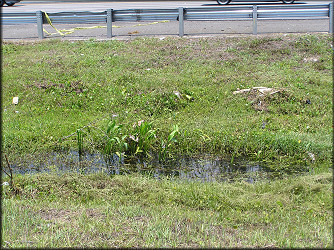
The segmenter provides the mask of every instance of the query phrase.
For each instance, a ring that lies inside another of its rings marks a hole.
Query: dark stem
[[[9,175],[5,172],[10,178],[10,185],[12,189],[13,187],[13,180],[12,169],[9,162],[7,155],[5,153],[5,156],[7,163],[10,173],[10,175]]]

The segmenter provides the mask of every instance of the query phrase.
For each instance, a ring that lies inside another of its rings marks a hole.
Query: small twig
[[[100,120],[104,119],[107,115],[106,115],[101,118],[95,120],[81,128],[78,130],[81,130],[91,125],[92,124],[93,124]],[[61,140],[64,140],[76,134],[77,132],[77,131],[69,135],[62,138]]]
[[[273,244],[269,245],[263,247],[265,248],[278,248],[274,245],[276,244]]]
[[[91,127],[96,129],[102,132],[106,137],[107,138],[109,138],[107,133],[104,133],[106,132],[101,129],[97,127],[93,126],[91,126]]]
[[[9,177],[11,176],[3,169],[2,169],[5,174]]]

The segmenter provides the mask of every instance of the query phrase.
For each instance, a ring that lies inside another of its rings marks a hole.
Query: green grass
[[[323,248],[332,246],[332,198],[332,174],[328,172],[319,174],[251,184],[245,182],[223,183],[183,182],[164,178],[158,180],[140,175],[116,176],[108,176],[104,174],[83,175],[75,174],[42,174],[31,176],[16,176],[15,184],[19,192],[14,196],[6,185],[4,192],[2,223],[2,246],[9,247],[246,247]]]
[[[259,161],[273,169],[294,172],[307,166],[311,171],[307,175],[286,177],[268,181],[264,180],[251,184],[240,181],[229,183],[185,181],[165,178],[158,180],[152,177],[138,174],[122,175],[59,173],[14,176],[15,194],[6,186],[2,186],[2,247],[288,247],[332,247],[332,137],[332,36],[324,34],[306,34],[223,38],[144,38],[127,41],[68,41],[50,40],[38,42],[2,43],[3,152],[8,156],[10,163],[26,167],[32,162],[44,165],[54,150],[75,150],[134,156],[142,151],[145,155],[154,153],[164,155],[192,155],[211,154],[232,159],[239,157]],[[234,90],[258,86],[278,89],[280,94],[266,97],[233,94]],[[19,96],[19,105],[12,105],[13,96]],[[142,129],[134,125],[144,120]]]
[[[140,120],[152,122],[157,134],[153,145],[157,154],[162,139],[167,138],[172,127],[177,124],[180,129],[178,144],[171,150],[179,154],[219,153],[228,157],[246,156],[253,157],[261,150],[260,159],[300,163],[308,159],[307,152],[313,152],[318,162],[330,162],[332,142],[332,69],[331,36],[322,34],[305,35],[271,36],[240,38],[225,38],[179,39],[169,38],[162,40],[151,38],[136,39],[131,41],[63,41],[53,40],[30,43],[3,43],[3,105],[6,110],[3,114],[3,127],[4,149],[13,161],[18,157],[29,153],[74,148],[78,147],[74,136],[60,140],[92,122],[96,129],[84,138],[83,143],[88,151],[100,150],[104,147],[101,130],[105,131],[113,115],[117,125],[123,125],[123,135],[130,135],[133,124]],[[250,100],[245,96],[231,94],[238,88],[248,88],[257,86],[276,88],[284,91],[280,98],[270,98],[265,100],[267,110],[260,111],[253,108]],[[19,96],[19,104],[15,107],[11,103],[13,96]],[[179,92],[183,98],[179,99],[173,92]],[[267,124],[265,129],[261,129],[263,121]],[[306,104],[306,100],[310,100],[312,104]]]

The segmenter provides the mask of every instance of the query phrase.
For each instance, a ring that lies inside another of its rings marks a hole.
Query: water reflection
[[[68,153],[53,153],[47,156],[46,158],[28,162],[22,162],[13,166],[14,172],[22,174],[55,171],[59,173],[76,171],[84,174],[98,172],[103,172],[114,175],[126,174],[136,172],[143,174],[148,174],[158,179],[165,175],[171,178],[176,178],[184,180],[198,180],[207,182],[218,181],[228,181],[243,180],[252,183],[258,180],[275,178],[283,175],[283,172],[276,172],[257,163],[252,163],[240,160],[236,161],[232,164],[229,161],[208,155],[198,158],[180,157],[159,162],[158,158],[154,157],[148,160],[142,161],[138,160],[134,162],[127,162],[115,155],[107,158],[99,154],[84,154],[79,157],[78,152],[72,151]]]

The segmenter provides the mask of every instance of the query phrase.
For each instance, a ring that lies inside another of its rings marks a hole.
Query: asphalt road
[[[218,6],[214,0],[204,1],[124,1],[120,2],[116,1],[98,1],[94,2],[82,1],[78,2],[68,1],[25,1],[25,0],[11,7],[2,7],[3,13],[14,12],[34,12],[38,10],[49,12],[74,11],[104,11],[109,8],[116,9],[149,8],[165,8]],[[252,21],[215,21],[195,22],[185,21],[185,36],[212,36],[229,35],[252,34]],[[178,35],[178,22],[176,21],[158,23],[148,22],[135,23],[121,22],[115,22],[113,31],[114,39],[126,39],[141,36],[156,36],[161,37]],[[268,21],[258,20],[258,34],[277,33],[295,33],[318,32],[328,32],[329,28],[329,19],[321,20],[291,20],[287,21],[281,20]],[[21,25],[2,25],[2,40],[36,40],[38,36],[37,33],[37,26],[34,24],[25,24]],[[43,25],[48,32],[56,34],[46,36],[47,39],[53,38],[70,39],[87,39],[91,38],[102,39],[107,39],[107,31],[105,27],[90,29],[76,30],[72,33],[62,37],[49,25]],[[258,4],[281,4],[281,2],[276,0],[264,1],[242,1],[232,0],[231,5]],[[62,29],[69,29],[77,27],[90,27],[98,25],[103,26],[107,24],[81,24],[63,25],[57,24],[55,28]],[[332,1],[297,1],[296,4],[315,3],[328,3]]]

